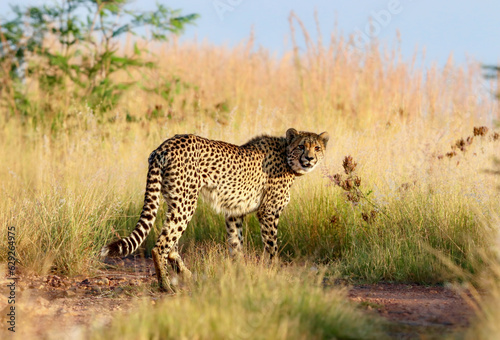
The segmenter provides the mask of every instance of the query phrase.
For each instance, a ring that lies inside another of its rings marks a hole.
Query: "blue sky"
[[[376,38],[383,44],[392,45],[396,40],[396,31],[401,33],[401,49],[404,57],[408,59],[418,50],[420,59],[425,48],[425,65],[435,61],[442,66],[452,52],[456,63],[464,63],[470,59],[488,64],[500,62],[500,0],[483,0],[474,2],[469,0],[439,1],[421,0],[334,0],[326,1],[312,0],[308,1],[290,0],[179,0],[165,1],[157,0],[169,7],[182,9],[186,13],[199,13],[201,17],[196,26],[188,27],[182,39],[205,39],[215,44],[224,44],[232,46],[247,38],[253,28],[257,44],[265,47],[279,54],[290,48],[290,34],[288,16],[292,10],[300,17],[312,36],[316,37],[314,11],[317,10],[321,29],[325,39],[328,39],[336,24],[339,32],[346,36],[355,33],[360,42]],[[8,3],[40,5],[51,1],[37,0],[0,0],[0,16],[4,17],[8,11]],[[129,6],[139,9],[154,9],[156,0],[135,0]]]

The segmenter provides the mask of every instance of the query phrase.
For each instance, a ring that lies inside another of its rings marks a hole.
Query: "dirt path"
[[[148,303],[154,304],[163,296],[150,288],[155,278],[151,260],[138,258],[115,262],[116,269],[107,270],[92,278],[85,277],[67,278],[51,275],[43,277],[29,276],[22,276],[17,284],[17,328],[29,336],[43,336],[49,329],[58,331],[51,331],[51,338],[80,338],[83,329],[91,325],[108,323],[118,311],[129,311],[139,298],[143,298]],[[389,337],[394,339],[435,338],[442,338],[444,334],[462,330],[468,326],[473,312],[462,296],[448,288],[437,286],[426,286],[382,283],[371,285],[357,285],[350,287],[348,297],[369,313],[377,313],[389,321],[387,331]],[[9,307],[6,298],[0,298],[0,319],[3,324]],[[6,282],[0,282],[0,294],[7,296]]]
[[[428,286],[380,283],[371,285],[356,285],[351,288],[348,295],[351,300],[359,303],[370,311],[374,311],[391,322],[388,332],[391,337],[401,339],[424,338],[428,339],[437,338],[441,339],[446,333],[459,332],[469,326],[470,321],[474,314],[472,307],[466,301],[467,295],[457,293],[453,289],[440,286]]]

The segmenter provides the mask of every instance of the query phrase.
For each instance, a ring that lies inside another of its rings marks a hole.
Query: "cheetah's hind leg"
[[[157,246],[152,249],[152,256],[160,290],[170,293],[175,293],[175,291],[170,284],[170,280],[169,280],[167,271],[165,257],[160,254],[160,250]]]
[[[192,275],[191,271],[187,268],[178,252],[178,245],[176,244],[170,252],[167,258],[173,270],[178,274],[182,275],[183,278],[188,279],[192,277]]]

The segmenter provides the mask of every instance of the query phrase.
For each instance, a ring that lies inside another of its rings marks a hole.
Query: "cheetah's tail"
[[[145,199],[142,212],[135,228],[128,237],[118,240],[106,246],[101,249],[101,257],[124,257],[134,252],[146,238],[152,227],[156,218],[159,205],[161,187],[162,183],[160,163],[156,152],[153,152],[149,158],[149,167],[147,177],[147,182],[145,195]]]

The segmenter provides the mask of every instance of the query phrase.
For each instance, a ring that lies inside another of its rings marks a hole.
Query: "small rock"
[[[112,280],[119,281],[124,281],[125,279],[125,277],[119,276],[115,276],[117,277],[113,277]]]
[[[108,286],[110,282],[109,279],[105,278],[101,278],[97,280],[96,283],[96,284],[101,285],[103,285]]]
[[[63,282],[61,278],[59,276],[55,275],[50,275],[46,277],[44,281],[50,286],[53,287],[59,287],[63,286]]]
[[[137,286],[141,284],[136,280],[130,280],[129,283],[130,286]]]
[[[98,286],[92,286],[91,291],[91,293],[98,294],[100,294],[102,291],[100,287]]]

